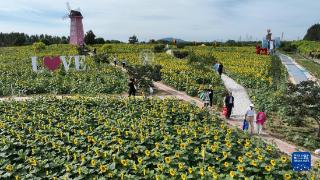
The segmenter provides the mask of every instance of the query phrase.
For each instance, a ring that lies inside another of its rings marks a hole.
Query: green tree
[[[129,38],[129,42],[130,44],[134,44],[139,42],[137,37],[138,36],[134,35],[130,37]]]
[[[311,26],[308,30],[305,36],[304,35],[304,40],[316,41],[320,41],[320,24],[315,24]]]
[[[312,119],[318,126],[318,131],[317,135],[320,139],[320,88],[315,82],[311,81],[305,81],[307,82],[303,82],[296,86],[293,85],[289,86],[285,101],[284,101],[288,106],[287,111],[287,115],[290,119],[289,123],[293,123],[295,125],[300,126],[304,125],[307,121],[307,119]]]
[[[94,44],[95,42],[95,37],[96,37],[92,30],[91,30],[87,32],[84,38],[85,43],[89,45],[90,44]]]

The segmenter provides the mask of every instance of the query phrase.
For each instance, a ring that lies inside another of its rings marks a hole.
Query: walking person
[[[217,61],[213,68],[214,68],[214,69],[217,73],[220,65],[218,61]]]
[[[210,97],[209,96],[210,92],[206,89],[205,88],[203,92],[201,92],[200,96],[200,100],[201,98],[204,104],[204,108],[207,108],[209,106],[210,102]]]
[[[114,65],[117,66],[118,62],[118,60],[115,56],[114,58]]]
[[[219,63],[218,72],[220,76],[222,75],[223,71],[223,64],[221,63]]]
[[[225,105],[227,108],[227,114],[226,118],[229,119],[230,119],[231,113],[232,115],[232,110],[234,106],[234,97],[232,96],[232,92],[229,92],[227,96],[225,98]]]
[[[250,106],[245,115],[245,119],[249,122],[250,128],[250,135],[253,135],[254,131],[254,118],[255,114],[254,105],[252,104],[250,104]]]
[[[137,89],[135,83],[135,79],[134,78],[130,78],[130,81],[128,85],[129,87],[129,98],[131,95],[135,96],[136,94]]]
[[[126,60],[124,59],[123,58],[122,63],[123,68],[127,67],[126,66]]]
[[[259,136],[262,132],[262,129],[266,120],[266,116],[264,108],[259,112],[258,113],[256,117],[256,121],[257,125],[258,134]]]

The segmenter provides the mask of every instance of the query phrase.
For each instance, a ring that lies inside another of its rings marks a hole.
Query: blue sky
[[[127,41],[128,37],[135,33],[140,40],[147,41],[150,39],[157,39],[165,37],[175,37],[192,41],[201,41],[226,40],[230,39],[239,40],[241,35],[242,40],[251,39],[255,40],[260,39],[266,34],[266,29],[270,28],[275,36],[280,36],[284,31],[284,38],[292,40],[303,37],[308,27],[320,21],[320,0],[207,0],[69,0],[70,4],[73,9],[80,8],[84,16],[83,22],[85,31],[92,29],[97,36],[107,39],[118,39],[123,41]],[[45,33],[55,35],[69,35],[69,20],[62,20],[62,17],[67,13],[66,6],[66,0],[56,0],[52,1],[46,0],[2,0],[0,8],[0,32],[24,32],[30,34],[38,34]]]

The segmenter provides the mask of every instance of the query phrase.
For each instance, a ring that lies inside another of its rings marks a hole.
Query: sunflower
[[[180,157],[180,154],[177,152],[175,152],[175,157],[178,158]]]
[[[232,146],[232,144],[228,142],[227,144],[226,142],[226,147],[230,149]]]
[[[84,131],[82,130],[80,130],[80,135],[83,136],[84,135]]]
[[[199,174],[202,176],[204,176],[204,170],[205,169],[201,168]]]
[[[234,171],[230,171],[229,175],[233,178],[235,175]]]
[[[261,160],[263,159],[263,156],[259,155],[258,154],[258,159]]]
[[[267,147],[268,152],[269,151],[273,150],[272,149],[272,148],[269,144]]]
[[[273,160],[270,160],[271,165],[274,166],[276,165],[276,161],[272,159]]]
[[[286,163],[287,162],[287,158],[284,156],[282,156],[281,159],[282,163]]]
[[[252,153],[251,152],[247,152],[245,155],[250,158],[252,158]]]
[[[240,144],[241,144],[241,140],[237,140],[237,143]]]
[[[181,149],[185,149],[186,148],[186,144],[184,143],[180,143],[180,147]]]
[[[241,172],[243,172],[244,171],[244,167],[239,165],[238,164],[237,169]]]
[[[189,175],[190,174],[194,171],[193,170],[190,166],[190,168],[188,168]]]
[[[92,159],[91,161],[91,165],[94,166],[96,165],[96,160]]]
[[[214,141],[215,139],[217,141],[219,138],[216,134],[214,137]]]
[[[157,168],[161,171],[163,171],[163,167],[162,164],[157,164]]]
[[[272,166],[268,165],[266,167],[265,165],[265,170],[269,172],[271,171],[271,167]]]
[[[243,157],[239,156],[238,159],[238,160],[241,164],[243,161]]]
[[[14,165],[8,164],[5,169],[9,172],[12,172],[13,170],[13,166]]]
[[[213,171],[213,167],[212,166],[208,166],[207,168],[210,173],[214,172]]]
[[[165,160],[166,164],[170,164],[171,160],[171,158],[169,157],[165,157]]]
[[[125,159],[121,160],[121,164],[124,166],[127,166],[128,164],[127,160],[123,160]]]
[[[221,159],[218,157],[214,158],[218,161]]]
[[[176,172],[175,171],[174,169],[170,169],[169,172],[171,176],[174,176]]]
[[[145,152],[145,154],[148,158],[150,155],[150,151],[146,149]]]
[[[187,178],[186,174],[181,174],[181,178],[182,180],[186,180]]]
[[[100,165],[100,169],[99,167],[101,173],[105,173],[107,170],[107,169],[106,165]]]
[[[227,158],[228,157],[228,153],[224,151],[223,150],[223,154],[224,158]]]
[[[257,162],[254,160],[252,160],[251,163],[252,166],[257,166]]]
[[[180,170],[183,169],[184,165],[183,163],[179,163],[178,166]]]
[[[143,159],[140,157],[138,159],[138,163],[141,164],[142,164]]]
[[[160,156],[159,155],[159,154],[156,150],[154,153],[155,158],[156,157]]]
[[[291,175],[289,173],[285,173],[287,174],[284,174],[284,179],[286,180],[290,180],[291,179]]]
[[[225,162],[224,165],[225,167],[229,167],[229,163],[227,162]]]
[[[160,144],[159,143],[155,143],[156,150],[157,149],[159,149]]]
[[[213,179],[216,179],[214,180],[218,179],[219,175],[218,174],[214,172],[212,175]]]

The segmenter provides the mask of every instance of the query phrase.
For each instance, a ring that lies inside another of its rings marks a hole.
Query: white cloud
[[[276,36],[280,36],[283,31],[286,38],[293,39],[299,37],[303,37],[308,27],[320,20],[318,13],[320,5],[320,1],[316,0],[271,0],[267,1],[257,0],[160,0],[110,0],[106,1],[98,0],[69,0],[71,7],[75,9],[80,7],[84,16],[84,25],[85,31],[92,29],[97,36],[101,36],[107,39],[119,39],[125,41],[133,34],[137,34],[140,40],[146,40],[172,36],[189,40],[200,40],[205,41],[234,39],[238,40],[240,35],[244,38],[252,36],[254,38],[262,38],[265,34],[267,28],[271,28]],[[16,31],[30,33],[44,33],[58,35],[68,35],[69,31],[69,26],[68,21],[64,21],[60,18],[67,12],[65,4],[67,0],[44,1],[42,0],[12,0],[1,2],[0,13],[0,27],[1,31],[6,32]]]

